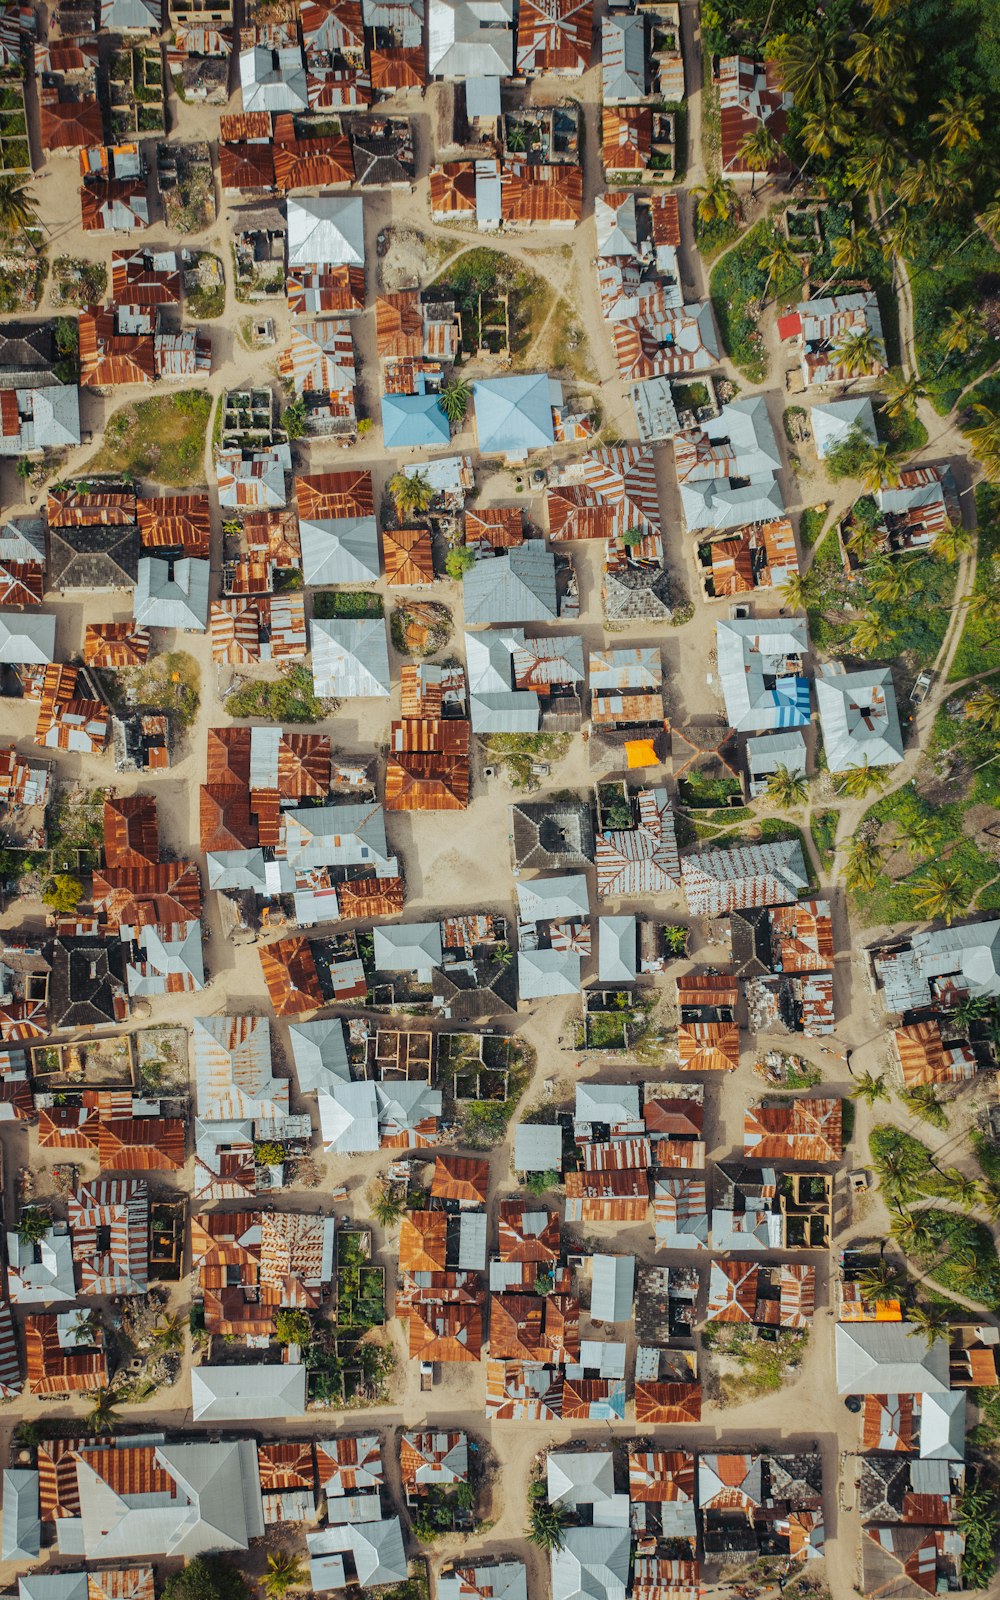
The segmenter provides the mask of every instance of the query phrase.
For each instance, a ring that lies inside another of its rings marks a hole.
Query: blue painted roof
[[[441,408],[438,397],[434,395],[403,395],[391,394],[384,397],[382,404],[382,416],[385,448],[407,448],[448,444],[451,436],[450,423]]]
[[[535,373],[483,380],[472,385],[479,447],[482,452],[516,453],[549,446],[555,441],[552,415],[553,384],[546,373]]]
[[[777,711],[774,726],[782,728],[787,727],[795,728],[809,725],[811,713],[809,679],[802,677],[779,679],[771,693]]]

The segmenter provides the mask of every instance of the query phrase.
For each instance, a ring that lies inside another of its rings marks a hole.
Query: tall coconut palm
[[[450,422],[459,423],[464,420],[471,397],[471,388],[468,382],[458,377],[453,377],[442,389],[439,396],[441,408]]]
[[[948,1182],[948,1198],[966,1210],[971,1211],[981,1206],[983,1199],[982,1186],[980,1182],[956,1170],[950,1176]]]
[[[282,1549],[269,1553],[267,1559],[267,1570],[264,1577],[264,1588],[269,1600],[283,1600],[290,1589],[306,1585],[308,1575],[301,1557]]]
[[[567,1521],[567,1515],[561,1506],[549,1503],[547,1499],[541,1498],[531,1504],[528,1537],[530,1542],[545,1551],[552,1552],[562,1548],[564,1541],[564,1531]]]
[[[780,146],[765,123],[757,122],[753,130],[744,137],[738,149],[738,155],[744,167],[751,172],[751,197],[754,193],[757,175],[774,167],[781,153]]]
[[[848,162],[847,175],[849,183],[859,191],[875,192],[898,173],[900,159],[897,150],[890,141],[883,139],[857,151]]]
[[[781,587],[781,597],[786,608],[796,611],[804,610],[807,606],[809,594],[808,587],[808,581],[800,571],[796,570],[787,575]]]
[[[845,60],[845,65],[850,72],[865,82],[872,82],[879,85],[885,84],[898,75],[905,61],[906,49],[904,37],[893,29],[885,28],[868,32],[860,31],[851,35],[852,52]]]
[[[912,1306],[909,1313],[910,1330],[911,1336],[923,1337],[929,1348],[948,1335],[950,1328],[950,1313],[945,1306],[931,1303]]]
[[[980,126],[985,113],[983,96],[976,94],[966,97],[959,95],[943,97],[938,111],[931,114],[928,121],[936,136],[946,150],[962,150],[970,144],[981,140]]]
[[[382,1227],[393,1227],[402,1217],[406,1209],[405,1198],[391,1189],[386,1183],[377,1186],[370,1199],[372,1214]]]
[[[109,1384],[101,1387],[94,1391],[91,1397],[93,1402],[92,1407],[86,1419],[86,1426],[89,1432],[100,1435],[113,1433],[119,1424],[118,1407],[121,1403],[121,1396],[115,1387]]]
[[[179,1314],[169,1312],[153,1330],[153,1339],[157,1349],[163,1353],[178,1353],[184,1349],[185,1339],[185,1321]]]
[[[782,87],[793,96],[798,107],[806,111],[813,103],[828,104],[835,100],[837,85],[837,67],[827,34],[816,27],[803,28],[782,36],[774,45],[774,58]]]
[[[782,809],[791,809],[807,801],[809,789],[808,781],[804,774],[794,772],[786,765],[780,763],[768,777],[766,791],[768,799]]]
[[[40,226],[36,208],[37,202],[24,183],[12,177],[2,177],[0,181],[0,237],[9,240],[13,240]]]
[[[867,1070],[861,1077],[856,1080],[850,1092],[850,1098],[862,1101],[870,1107],[881,1100],[889,1101],[891,1097],[889,1087],[884,1075],[876,1075]]]
[[[928,1253],[934,1249],[936,1241],[930,1227],[919,1212],[910,1211],[904,1212],[900,1211],[894,1216],[890,1225],[890,1231],[906,1254],[919,1257]]]
[[[940,862],[928,868],[921,878],[912,884],[911,891],[915,907],[928,920],[942,920],[949,926],[954,917],[967,909],[971,896],[971,892],[965,876],[957,865]]]
[[[964,310],[954,307],[949,310],[946,327],[940,344],[947,355],[967,353],[971,348],[980,344],[986,335],[986,327],[982,317],[976,309],[971,307]]]
[[[840,106],[819,104],[804,115],[801,130],[802,142],[810,157],[825,161],[831,158],[837,145],[849,145],[852,134],[850,120]]]
[[[866,611],[854,626],[849,642],[849,646],[852,652],[863,656],[874,656],[884,652],[887,646],[895,637],[895,631],[886,627],[884,621],[871,611]]]
[[[929,814],[919,816],[907,825],[904,839],[913,854],[932,853],[937,848],[939,840],[939,828],[933,817]]]
[[[958,560],[959,556],[971,549],[972,541],[970,533],[963,527],[954,525],[947,520],[939,531],[934,535],[929,548],[935,557],[953,563]]]
[[[861,762],[840,775],[840,792],[852,798],[862,798],[872,791],[882,789],[887,781],[885,769],[870,765],[866,756]]]
[[[883,1301],[901,1298],[905,1292],[908,1282],[905,1269],[884,1259],[860,1272],[858,1281],[863,1295],[869,1301]]]
[[[926,575],[926,562],[923,558],[910,556],[883,562],[877,576],[868,582],[873,597],[883,604],[897,604],[918,592]]]
[[[976,214],[975,220],[978,226],[991,240],[996,246],[1000,237],[1000,192],[997,192],[990,203],[986,206],[982,212]]]
[[[890,260],[895,256],[906,257],[912,253],[914,243],[915,231],[913,221],[910,213],[905,207],[898,210],[891,222],[883,231],[883,254],[885,259]]]
[[[981,684],[965,700],[964,716],[991,734],[1000,734],[1000,688],[992,684]]]
[[[696,200],[697,218],[705,224],[714,220],[727,221],[735,208],[736,198],[734,187],[719,174],[715,174],[703,185],[694,187],[691,191]]]
[[[915,415],[918,401],[927,395],[927,387],[916,373],[908,377],[901,369],[893,369],[886,378],[887,397],[879,406],[880,411],[891,418]]]
[[[758,260],[758,269],[767,273],[767,278],[762,297],[765,304],[774,281],[780,282],[797,273],[795,255],[788,241],[781,234],[776,234],[768,248]]]
[[[885,538],[885,530],[876,522],[859,518],[854,521],[846,535],[846,542],[859,565],[865,565],[875,553],[880,550]]]
[[[884,445],[873,445],[867,461],[861,473],[861,482],[871,493],[877,493],[882,487],[897,488],[901,480],[901,470],[893,459],[888,447]]]
[[[933,1121],[943,1112],[944,1106],[933,1083],[922,1083],[914,1085],[905,1091],[903,1097],[906,1103],[921,1116]]]
[[[834,363],[842,367],[845,373],[852,379],[871,373],[884,364],[884,350],[881,342],[868,326],[845,333],[834,347],[832,354]]]
[[[881,871],[883,859],[881,850],[873,839],[860,835],[853,840],[846,859],[844,876],[847,887],[853,892],[873,889]]]
[[[840,236],[834,241],[831,252],[831,262],[834,268],[857,276],[863,269],[867,255],[872,245],[872,237],[869,229],[861,228]]]
[[[388,490],[394,502],[398,516],[404,516],[426,513],[433,502],[433,490],[425,474],[421,473],[407,474],[400,471],[391,477],[388,484]]]
[[[17,1231],[19,1240],[27,1246],[35,1246],[43,1240],[51,1225],[51,1218],[47,1211],[34,1207],[28,1207],[22,1211],[18,1223]]]

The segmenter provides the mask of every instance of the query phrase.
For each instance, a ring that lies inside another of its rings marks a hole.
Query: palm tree
[[[884,1075],[875,1075],[870,1071],[866,1071],[855,1083],[850,1092],[850,1098],[857,1100],[862,1100],[870,1107],[880,1100],[890,1101],[890,1091]]]
[[[832,350],[833,362],[841,367],[850,379],[869,374],[884,364],[884,348],[870,328],[866,327],[847,332]]]
[[[86,1420],[88,1432],[100,1435],[113,1433],[119,1424],[118,1407],[121,1403],[121,1396],[114,1386],[107,1384],[94,1391],[92,1395],[93,1404]]]
[[[12,240],[39,226],[35,197],[29,193],[25,184],[12,177],[0,178],[0,237]]]
[[[904,208],[898,211],[892,222],[883,232],[884,257],[889,261],[894,256],[907,256],[911,254],[914,240],[914,227],[909,211]]]
[[[951,1016],[956,1026],[967,1031],[975,1022],[982,1021],[988,1017],[993,1008],[993,1002],[985,995],[976,996],[965,994],[951,1009]]]
[[[798,805],[805,803],[808,797],[808,781],[804,774],[792,772],[787,765],[779,764],[768,778],[766,788],[767,797],[781,809],[791,809]]]
[[[825,105],[836,100],[837,78],[836,63],[827,34],[817,28],[805,28],[782,36],[775,43],[774,54],[782,88],[793,96],[798,107],[806,111],[813,102]]]
[[[563,1533],[567,1520],[566,1513],[561,1506],[551,1504],[545,1499],[538,1499],[531,1504],[528,1540],[541,1549],[550,1552],[561,1549],[564,1542]]]
[[[185,1347],[185,1322],[178,1313],[168,1313],[153,1331],[152,1336],[158,1350],[164,1353],[180,1353]]]
[[[947,150],[960,150],[981,139],[980,125],[984,114],[984,103],[981,95],[976,94],[965,98],[959,95],[942,98],[940,110],[930,115],[929,124],[935,131],[935,135]]]
[[[738,155],[744,167],[751,172],[751,197],[755,191],[756,176],[760,172],[766,172],[773,166],[780,155],[780,146],[764,122],[758,122],[752,131],[745,136],[738,149]]]
[[[887,446],[883,445],[873,445],[867,462],[861,473],[861,481],[864,487],[873,493],[877,493],[882,487],[897,488],[901,480],[901,471],[894,461]]]
[[[805,610],[808,602],[808,589],[806,580],[800,571],[796,570],[789,573],[780,589],[782,599],[786,607],[794,611]]]
[[[948,355],[955,354],[965,354],[972,347],[979,344],[985,336],[986,328],[982,317],[976,309],[971,307],[964,310],[954,307],[949,310],[945,334],[942,340],[942,347]]]
[[[810,157],[826,161],[832,156],[836,145],[845,145],[850,142],[851,132],[849,119],[837,105],[821,106],[809,111],[804,116],[801,131],[802,141]]]
[[[399,471],[391,477],[388,484],[388,490],[393,499],[397,513],[400,517],[426,513],[433,502],[433,490],[425,474],[419,472],[409,475]]]
[[[992,734],[1000,734],[1000,686],[984,684],[976,688],[966,701],[964,709],[965,717]]]
[[[863,1270],[858,1280],[864,1298],[869,1301],[900,1299],[905,1292],[908,1280],[903,1268],[883,1259],[876,1264]]]
[[[946,1306],[929,1303],[912,1306],[909,1314],[910,1330],[911,1336],[920,1336],[924,1338],[929,1348],[948,1335],[950,1330],[950,1315]]]
[[[855,625],[849,643],[851,651],[864,656],[880,654],[895,637],[895,630],[888,629],[882,620],[872,611],[866,611]]]
[[[923,563],[915,559],[901,559],[887,560],[881,557],[877,563],[873,563],[865,577],[872,596],[881,604],[894,605],[906,599],[918,589],[923,571]]]
[[[459,423],[464,420],[471,396],[471,388],[468,382],[458,377],[453,377],[450,382],[444,385],[439,396],[441,408],[450,423]]]
[[[896,1146],[884,1150],[878,1158],[877,1169],[881,1185],[893,1204],[898,1204],[898,1195],[906,1188],[910,1174],[907,1159],[900,1147]]]
[[[948,1180],[948,1197],[966,1210],[972,1210],[982,1205],[982,1187],[980,1182],[955,1170]]]
[[[903,842],[907,843],[914,854],[931,852],[936,848],[938,841],[938,828],[933,818],[929,815],[921,815],[908,825]]]
[[[831,263],[835,269],[855,275],[862,271],[872,242],[870,231],[862,228],[840,236],[834,242],[831,252]]]
[[[866,756],[862,762],[840,774],[840,791],[852,798],[864,798],[870,791],[882,789],[887,781],[884,769],[871,765]]]
[[[706,223],[717,220],[724,222],[728,220],[736,203],[735,188],[719,174],[712,175],[705,185],[693,187],[692,191],[697,203],[697,216],[700,221]]]
[[[1000,415],[985,404],[976,402],[972,407],[972,412],[979,420],[977,425],[965,431],[970,447],[983,469],[985,475],[993,480],[1000,475]]]
[[[902,36],[893,30],[883,29],[869,33],[857,32],[851,35],[852,53],[845,59],[845,66],[851,73],[864,81],[882,85],[898,73],[905,54],[905,44]]]
[[[30,1207],[22,1211],[18,1224],[18,1239],[27,1246],[37,1246],[44,1238],[51,1224],[51,1219],[48,1213],[40,1208]]]
[[[959,556],[969,550],[972,544],[971,534],[963,527],[952,525],[950,521],[946,521],[942,528],[936,533],[929,547],[934,556],[952,563],[958,560]]]
[[[405,1198],[391,1189],[387,1184],[384,1183],[377,1187],[371,1198],[371,1207],[373,1215],[380,1225],[386,1228],[393,1226],[400,1220],[406,1209]]]
[[[874,192],[895,175],[899,165],[899,157],[895,147],[890,141],[883,139],[851,157],[847,167],[847,179],[857,190]]]
[[[852,892],[861,889],[870,891],[875,885],[882,867],[882,853],[875,841],[861,835],[853,840],[845,865],[845,883]]]
[[[758,261],[758,269],[768,273],[763,293],[762,300],[766,303],[772,282],[796,271],[795,256],[788,241],[781,234],[776,234],[771,244]]]
[[[919,1212],[907,1211],[898,1211],[891,1221],[890,1230],[893,1236],[907,1255],[919,1256],[933,1249],[936,1241],[931,1229]]]
[[[865,565],[874,553],[880,549],[885,537],[885,531],[878,523],[858,518],[853,524],[847,536],[847,542],[859,565]]]
[[[264,1590],[271,1600],[282,1600],[289,1590],[306,1584],[307,1576],[304,1565],[300,1557],[283,1549],[267,1554],[267,1569],[264,1579]]]
[[[959,866],[939,862],[930,867],[911,887],[914,903],[917,908],[927,920],[944,920],[946,925],[950,925],[954,917],[967,909],[970,898],[970,888]]]
[[[903,1097],[905,1102],[920,1115],[934,1121],[945,1108],[932,1082],[914,1085],[905,1091]]]
[[[913,416],[916,412],[918,400],[925,397],[927,393],[927,387],[916,373],[908,377],[899,369],[894,369],[889,373],[886,384],[889,397],[881,403],[879,409],[889,417]]]

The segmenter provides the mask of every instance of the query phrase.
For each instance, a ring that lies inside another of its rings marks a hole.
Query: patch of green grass
[[[801,1366],[809,1338],[808,1332],[782,1331],[772,1340],[759,1340],[751,1328],[714,1325],[710,1346],[718,1355],[738,1364],[738,1373],[720,1373],[720,1404],[735,1405],[778,1392],[788,1377]]]
[[[979,1410],[979,1421],[969,1434],[969,1440],[975,1448],[993,1457],[1000,1457],[1000,1388],[992,1387],[967,1390],[967,1397]]]
[[[904,1204],[923,1196],[944,1197],[949,1191],[948,1179],[933,1166],[931,1150],[922,1141],[889,1124],[877,1124],[869,1133],[869,1148],[873,1166],[886,1193]]]
[[[865,816],[861,827],[873,823],[890,830],[885,842],[910,839],[918,826],[930,824],[932,831],[921,849],[918,860],[903,877],[893,881],[884,871],[880,872],[872,888],[853,891],[853,904],[866,926],[912,920],[915,914],[911,886],[920,878],[931,861],[944,858],[950,866],[958,866],[969,889],[970,907],[977,902],[977,897],[997,874],[997,863],[963,832],[963,815],[969,803],[968,797],[936,807],[911,782],[874,803]]]
[[[768,288],[768,273],[758,265],[776,236],[776,231],[770,219],[764,219],[748,232],[743,239],[720,260],[711,273],[710,286],[711,297],[724,349],[749,382],[759,383],[767,379],[768,361],[763,338],[758,327],[764,295]],[[770,293],[782,286],[771,284]]]
[[[161,395],[126,406],[114,413],[105,425],[103,447],[86,463],[82,476],[105,473],[148,479],[165,487],[184,488],[202,481],[205,442],[212,405],[211,397],[203,390],[186,390],[176,393]]]
[[[199,286],[187,291],[185,295],[185,309],[190,316],[200,321],[217,319],[224,314],[226,307],[226,288],[224,280],[213,286]],[[196,258],[196,264],[208,253],[202,251]],[[219,257],[210,257],[218,261]]]
[[[263,718],[271,722],[314,723],[329,715],[330,703],[315,696],[312,674],[303,666],[294,666],[278,680],[247,684],[230,694],[225,701],[225,711],[234,719]]]
[[[978,528],[977,568],[973,593],[979,595],[995,593],[1000,571],[1000,486],[980,482],[975,492]],[[949,681],[956,681],[1000,667],[1000,629],[993,620],[969,612],[966,617],[961,636],[949,674]]]
[[[850,581],[844,569],[837,528],[830,528],[818,546],[806,580],[807,608],[812,644],[822,651],[840,656],[853,654],[850,643],[857,617],[870,610],[878,620],[884,642],[883,658],[907,655],[916,670],[931,664],[938,655],[948,624],[956,577],[955,568],[947,561],[927,556],[920,564],[918,588],[904,598],[893,603],[877,600],[868,588],[864,573]]]
[[[821,507],[809,507],[802,512],[799,524],[799,538],[804,548],[810,548],[816,544],[820,537],[826,524],[828,513],[828,509]]]
[[[313,593],[313,616],[320,619],[349,618],[381,618],[384,614],[384,604],[382,598],[377,592],[348,590],[326,590]]]
[[[810,821],[810,833],[820,861],[821,869],[825,872],[833,865],[834,849],[838,820],[838,812],[831,810],[811,814]]]
[[[483,742],[490,755],[497,758],[505,767],[510,780],[516,788],[525,789],[539,786],[533,768],[535,763],[554,765],[564,759],[570,747],[571,734],[541,734],[497,734],[486,737]]]
[[[963,1295],[992,1310],[1000,1310],[1000,1260],[990,1231],[984,1224],[964,1215],[927,1207],[919,1212],[920,1222],[931,1236],[931,1242],[914,1250],[915,1258],[945,1289]]]

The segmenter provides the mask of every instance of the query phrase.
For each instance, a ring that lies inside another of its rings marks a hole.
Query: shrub
[[[83,883],[75,877],[67,874],[58,874],[46,885],[43,895],[44,903],[58,913],[67,914],[75,910],[83,896]]]
[[[466,545],[455,545],[448,550],[445,559],[445,570],[448,576],[455,580],[461,580],[468,571],[475,565],[476,559],[475,552]]]
[[[311,1320],[305,1311],[294,1308],[281,1308],[276,1311],[274,1318],[275,1334],[278,1343],[285,1345],[294,1345],[302,1346],[308,1343],[312,1334],[312,1325]]]

